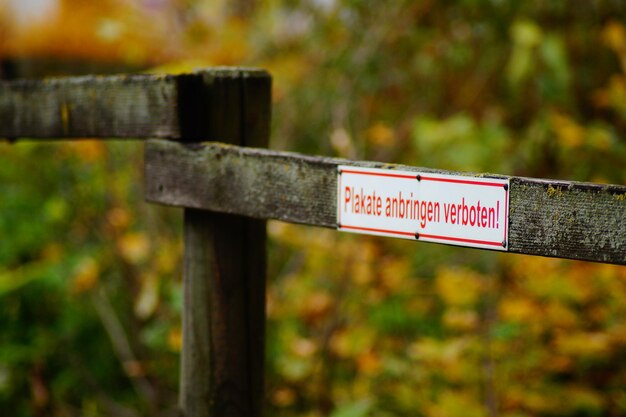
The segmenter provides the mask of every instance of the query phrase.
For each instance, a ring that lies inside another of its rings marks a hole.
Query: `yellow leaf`
[[[275,390],[272,396],[272,402],[276,405],[280,407],[287,407],[291,405],[295,402],[296,398],[296,394],[294,390],[287,387],[283,387]]]
[[[622,110],[626,109],[626,77],[619,75],[613,75],[609,81],[608,89],[609,99],[610,103],[614,108]]]
[[[88,140],[83,140],[71,142],[63,145],[80,160],[85,163],[93,163],[102,160],[106,154],[106,145],[103,141],[90,139]],[[70,123],[69,118],[68,110],[65,110],[64,117],[68,119],[64,122]]]
[[[536,321],[540,313],[539,309],[531,299],[522,297],[522,298],[517,297],[515,298],[508,298],[501,301],[499,308],[499,313],[501,318],[506,321],[526,323]]]
[[[582,415],[581,411],[586,411],[588,415],[596,414],[597,415],[601,415],[605,405],[605,395],[599,390],[593,390],[584,386],[571,386],[566,391],[567,403],[571,410],[571,414],[573,414],[577,411]]]
[[[436,277],[436,289],[438,294],[446,304],[453,306],[468,306],[472,305],[479,299],[484,287],[483,278],[481,275],[467,268],[455,268],[443,267],[438,270]]]
[[[557,351],[565,355],[570,355],[575,357],[596,358],[600,358],[605,357],[610,352],[611,346],[611,339],[608,334],[597,332],[591,333],[581,332],[573,333],[559,332],[554,342],[555,347]]]
[[[562,373],[566,372],[571,371],[573,366],[575,362],[570,357],[562,355],[558,355],[550,358],[550,359],[546,364],[546,369],[553,372]]]
[[[553,326],[557,326],[563,328],[574,328],[578,325],[579,321],[578,316],[575,312],[568,308],[564,303],[558,301],[554,301],[546,306],[545,313],[545,319]]]
[[[624,27],[619,21],[611,20],[605,27],[602,32],[602,38],[606,45],[618,53],[626,51],[626,32]]]
[[[461,337],[463,338],[449,339],[444,341],[440,341],[433,338],[423,338],[411,344],[408,349],[408,353],[411,358],[418,361],[439,366],[446,365],[453,365],[458,363],[462,356],[467,350],[469,346],[469,338]]]
[[[63,247],[58,243],[54,242],[46,245],[43,249],[41,254],[43,259],[47,261],[56,261],[60,260],[63,254]]]
[[[114,207],[107,213],[106,218],[110,225],[117,231],[121,231],[128,227],[131,220],[131,216],[129,212],[125,209],[121,207]]]
[[[487,414],[486,408],[482,405],[480,396],[476,395],[471,395],[470,393],[449,389],[444,391],[435,399],[434,403],[427,408],[426,415],[430,417],[485,417]]]
[[[383,259],[380,263],[380,279],[383,287],[393,292],[393,291],[398,290],[406,284],[410,269],[410,263],[406,258],[394,257],[389,257]]]
[[[281,308],[282,306],[278,298],[280,297],[276,295],[277,291],[275,287],[272,286],[267,289],[266,304],[266,312],[268,320],[274,320],[282,317],[283,313]]]
[[[163,275],[172,273],[178,266],[182,252],[182,247],[179,240],[175,242],[167,241],[162,241],[158,244],[160,249],[156,255],[156,260],[155,264],[158,272]]]
[[[377,375],[381,368],[381,363],[379,355],[372,351],[368,351],[361,354],[357,357],[357,367],[359,372],[365,375],[370,376]]]
[[[365,240],[355,255],[357,259],[352,268],[350,275],[350,277],[356,285],[362,286],[366,286],[372,282],[375,272],[372,264],[375,260],[377,256],[377,246],[371,242],[373,241]]]
[[[333,307],[333,300],[331,296],[325,292],[318,291],[320,292],[315,292],[308,297],[301,306],[300,313],[303,318],[308,321],[315,321],[323,319],[331,310]]]
[[[611,135],[609,131],[603,128],[589,128],[589,143],[595,148],[599,150],[606,151],[610,149],[613,141]]]
[[[528,20],[517,20],[511,27],[511,35],[515,43],[528,48],[536,46],[540,43],[543,37],[543,33],[540,27],[535,22]]]
[[[552,112],[550,115],[550,120],[553,128],[561,145],[566,148],[576,148],[580,146],[584,143],[586,132],[584,128],[568,116],[558,112]]]
[[[371,329],[364,327],[354,327],[349,329],[345,329],[335,332],[331,338],[330,343],[331,350],[338,356],[344,358],[353,358],[372,349],[376,334]]]
[[[98,263],[92,257],[86,257],[80,261],[75,271],[72,284],[71,291],[74,294],[80,294],[93,288],[98,283],[100,271]]]
[[[366,135],[368,139],[372,144],[385,147],[392,146],[395,142],[395,136],[393,131],[386,123],[382,122],[377,122],[368,129]]]
[[[526,391],[526,387],[522,387],[518,385],[512,384],[505,384],[502,388],[501,401],[503,408],[508,409],[517,409],[521,408]]]
[[[617,346],[626,346],[626,323],[619,323],[613,325],[608,329],[608,333],[611,338],[612,343]]]
[[[175,327],[170,329],[168,333],[167,340],[168,347],[175,352],[180,352],[182,345],[182,333],[180,327]]]
[[[146,259],[149,253],[150,245],[148,238],[144,234],[131,232],[124,235],[117,241],[117,246],[122,257],[128,261],[134,263],[139,263]]]
[[[464,331],[470,331],[476,328],[478,321],[478,315],[474,310],[469,310],[449,309],[444,313],[443,320],[444,325],[449,328],[453,330]]]
[[[535,391],[528,391],[528,390],[524,393],[524,397],[522,398],[523,406],[524,407],[538,414],[544,414],[542,413],[553,414],[557,405],[557,400],[554,396],[547,393]]]

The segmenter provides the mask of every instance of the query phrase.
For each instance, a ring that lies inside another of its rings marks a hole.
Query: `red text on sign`
[[[446,223],[453,224],[460,224],[464,226],[475,226],[485,228],[499,228],[499,222],[498,222],[500,206],[499,201],[496,201],[496,207],[489,207],[481,206],[480,200],[474,205],[467,205],[463,197],[460,204],[452,204],[444,203],[444,218]]]
[[[428,223],[441,223],[442,216],[445,224],[458,225],[494,229],[499,229],[500,204],[497,200],[495,206],[486,206],[479,200],[475,203],[468,203],[464,197],[457,203],[448,203],[415,199],[413,192],[406,196],[400,191],[394,196],[381,196],[374,191],[365,191],[362,187],[357,191],[352,186],[346,186],[344,190],[343,212],[360,215],[382,217],[392,219],[405,219],[418,221],[421,227],[425,228]]]

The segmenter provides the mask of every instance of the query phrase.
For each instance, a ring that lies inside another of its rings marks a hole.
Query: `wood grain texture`
[[[173,75],[154,75],[148,74],[105,76],[91,76],[22,80],[0,81],[0,137],[17,138],[77,138],[88,137],[111,138],[163,138],[193,140],[201,138],[231,142],[232,138],[215,136],[221,124],[230,117],[226,112],[231,111],[233,107],[225,106],[223,100],[229,94],[224,88],[232,78],[264,76],[264,72],[255,69],[235,68],[212,68],[187,74]]]
[[[249,360],[248,367],[250,386],[250,406],[248,415],[254,417],[260,417],[264,408],[265,390],[265,347],[267,258],[266,244],[267,240],[266,219],[246,218],[244,222],[245,228],[245,236],[244,271],[246,286],[246,293],[245,310],[247,315],[245,322],[247,327],[246,356]],[[244,72],[241,80],[242,114],[241,118],[242,130],[242,139],[245,146],[266,148],[269,143],[271,124],[271,111],[272,107],[271,94],[271,77],[267,74],[259,72],[255,73]]]
[[[263,219],[276,219],[290,222],[335,228],[336,222],[337,165],[348,165],[454,174],[460,173],[412,167],[318,157],[259,149],[247,149],[215,143],[191,146],[165,141],[153,140],[146,144],[146,196],[149,201],[178,206],[200,208]],[[594,184],[511,177],[510,201],[509,252],[611,263],[626,265],[626,186]],[[485,175],[496,178],[508,178],[496,175]]]
[[[213,308],[211,301],[211,289],[209,277],[213,274],[213,257],[217,255],[212,250],[215,246],[212,219],[205,215],[204,211],[186,209],[184,213],[184,258],[182,327],[183,345],[181,355],[181,369],[179,403],[182,416],[206,417],[210,416],[209,402],[212,397],[212,379],[210,372],[213,361],[211,341],[212,330],[211,312]]]
[[[211,212],[187,207],[185,211],[185,260],[180,405],[182,415],[190,417],[219,416],[244,416],[259,417],[262,412],[264,374],[266,240],[265,221],[233,215]],[[200,82],[196,79],[186,81],[181,105],[192,105],[195,113],[188,114],[183,124],[185,141],[199,135],[222,138],[230,142],[245,145],[267,146],[269,133],[270,97],[271,79],[264,72],[234,71],[219,78],[209,77]],[[206,103],[197,102],[194,93],[206,88],[211,90]],[[202,145],[190,143],[185,146],[191,149]]]
[[[213,211],[235,214],[262,219],[275,219],[298,223],[332,227],[336,226],[336,165],[348,162],[325,158],[318,158],[259,149],[251,150],[219,144],[179,146],[172,142],[151,140],[146,143],[145,166],[146,196],[149,201],[184,207],[201,208]]]
[[[180,136],[177,109],[177,78],[173,76],[132,75],[124,76],[54,78],[41,80],[15,80],[0,83],[0,137],[62,138],[85,137],[160,137],[175,138]]]
[[[520,178],[511,179],[510,210],[510,231],[509,236],[511,252],[576,259],[581,259],[609,263],[626,264],[626,186],[620,186]]]
[[[181,379],[180,404],[183,416],[190,417],[259,415],[259,410],[252,412],[255,392],[252,387],[250,350],[255,349],[263,353],[263,346],[251,345],[248,322],[249,298],[246,272],[250,261],[247,255],[247,226],[241,217],[185,208],[184,217],[185,231],[183,333],[183,348],[181,360]]]

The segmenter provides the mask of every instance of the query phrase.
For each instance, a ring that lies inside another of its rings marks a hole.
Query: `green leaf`
[[[355,402],[343,405],[334,410],[330,417],[363,417],[367,415],[373,407],[373,402],[369,399],[363,399]]]

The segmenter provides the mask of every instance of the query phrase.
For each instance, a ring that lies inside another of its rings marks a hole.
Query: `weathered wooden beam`
[[[222,416],[261,417],[264,386],[266,241],[265,221],[223,213],[206,211],[201,207],[185,207],[184,214],[185,252],[184,259],[183,343],[181,361],[180,407],[182,415],[189,417],[217,417]],[[195,114],[187,121],[194,135],[208,128],[210,135],[227,138],[229,142],[245,146],[266,146],[269,138],[271,79],[267,73],[233,70],[229,77],[208,80],[209,86],[196,85],[185,93],[189,99],[183,101],[184,106],[191,102]],[[203,88],[210,88],[212,93],[208,96],[201,93]],[[207,104],[193,101],[209,98]],[[196,98],[193,91],[201,91]]]
[[[152,75],[148,74],[105,76],[91,76],[22,80],[0,81],[0,138],[77,138],[86,137],[117,138],[164,138],[192,140],[209,138],[229,143],[233,138],[215,136],[220,124],[230,116],[225,113],[229,107],[223,105],[222,99],[227,92],[223,89],[227,80],[245,73],[251,76],[264,72],[252,69],[213,68],[192,73],[176,75]]]
[[[216,143],[189,146],[161,140],[147,142],[145,160],[146,196],[149,201],[178,206],[199,208],[263,219],[273,219],[332,228],[336,227],[337,165],[346,165],[433,172],[443,172],[437,170],[384,164],[372,162],[359,162],[258,149],[248,149]],[[510,177],[509,252],[621,264],[626,265],[626,186],[595,184]]]

